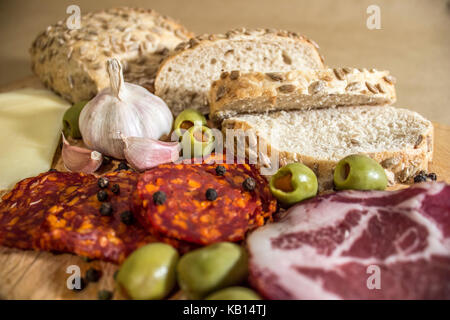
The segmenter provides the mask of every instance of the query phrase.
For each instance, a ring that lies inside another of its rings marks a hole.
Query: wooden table
[[[0,247],[0,298],[7,299],[96,299],[98,290],[104,289],[114,291],[114,299],[124,298],[116,287],[112,276],[118,267],[114,264],[98,261],[87,262],[77,256],[70,254],[61,254],[57,255],[46,252],[28,251]],[[434,122],[435,132],[434,160],[430,167],[430,172],[436,172],[439,180],[443,180],[450,183],[450,127]],[[102,270],[103,274],[99,282],[89,284],[86,289],[80,292],[74,292],[66,288],[66,282],[70,274],[66,273],[67,266],[76,265],[80,267],[83,276],[88,268],[94,267]],[[31,77],[0,88],[0,92],[26,87],[42,87],[35,77]],[[183,298],[182,294],[178,293],[171,298]]]

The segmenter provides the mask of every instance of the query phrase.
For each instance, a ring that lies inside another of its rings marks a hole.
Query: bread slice
[[[397,100],[394,85],[395,79],[386,71],[378,71],[374,69],[336,68],[337,69],[299,70],[282,73],[263,73],[259,72],[242,74],[238,71],[222,74],[221,79],[214,82],[209,93],[210,109],[210,117],[217,121],[237,114],[262,112],[278,110],[294,110],[344,106],[371,105],[379,105],[392,104]]]
[[[231,130],[243,130],[245,134],[261,139],[267,144],[267,157],[258,160],[263,164],[273,152],[278,153],[279,167],[294,162],[302,162],[313,170],[318,177],[320,190],[326,190],[332,188],[333,172],[335,166],[340,159],[351,154],[365,154],[379,162],[385,169],[392,183],[397,182],[404,183],[411,182],[413,176],[419,171],[428,169],[428,162],[432,160],[433,144],[433,124],[415,112],[389,106],[360,106],[311,110],[307,111],[284,111],[262,114],[251,114],[232,117],[223,121],[222,128],[228,144],[232,135],[240,131],[227,131]],[[247,152],[252,151],[246,146]]]
[[[240,70],[244,73],[254,71],[265,72],[282,71],[289,71],[299,69],[316,69],[323,68],[323,61],[317,50],[317,45],[304,37],[291,32],[266,29],[258,29],[252,30],[240,29],[221,34],[199,36],[179,45],[175,54],[166,59],[161,65],[155,81],[155,93],[165,101],[176,115],[186,107],[198,109],[204,113],[209,113],[207,97],[212,81],[218,79],[224,71]]]
[[[109,79],[106,69],[106,60],[112,56],[120,59],[124,68],[124,75],[125,81],[143,85],[148,89],[153,90],[154,77],[159,64],[169,50],[173,50],[179,43],[190,38],[194,35],[175,21],[152,10],[146,9],[122,8],[113,8],[97,12],[81,14],[81,29],[69,29],[65,21],[61,20],[40,33],[34,41],[30,50],[33,71],[47,87],[58,93],[66,99],[72,102],[91,99],[100,90],[109,85]]]

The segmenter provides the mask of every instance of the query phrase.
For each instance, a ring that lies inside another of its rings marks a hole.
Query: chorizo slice
[[[266,218],[270,217],[276,208],[276,202],[272,197],[265,181],[255,168],[247,164],[236,164],[216,163],[223,160],[223,155],[214,155],[210,158],[199,164],[174,163],[161,165],[142,174],[137,185],[138,200],[142,208],[137,215],[138,219],[150,230],[154,230],[167,237],[197,244],[204,245],[220,241],[241,241],[248,230],[263,224]],[[249,177],[256,182],[254,190],[248,191],[243,188],[243,183]],[[213,189],[218,197],[208,200],[207,191]],[[225,167],[225,173],[219,175],[216,171],[218,165]],[[153,198],[161,193],[165,195],[164,201]]]

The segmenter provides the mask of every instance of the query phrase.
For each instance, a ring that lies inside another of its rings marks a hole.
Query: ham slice
[[[267,299],[450,299],[450,185],[435,182],[419,184],[400,191],[347,191],[320,196],[292,207],[274,222],[256,230],[246,239],[250,256],[250,282]]]

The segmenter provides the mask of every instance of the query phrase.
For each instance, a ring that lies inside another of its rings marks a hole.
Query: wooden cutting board
[[[70,254],[53,254],[45,252],[17,250],[0,246],[0,299],[97,299],[98,290],[110,290],[114,292],[114,299],[124,298],[115,286],[113,275],[118,267],[114,264],[98,261],[87,262],[77,256]],[[435,172],[438,176],[438,180],[450,182],[450,126],[434,123],[435,131],[435,146],[434,160],[430,167],[430,172]],[[66,272],[70,265],[79,266],[83,277],[87,269],[92,267],[102,270],[102,276],[97,283],[90,283],[82,292],[77,292],[67,289],[66,282],[70,274]],[[31,77],[0,88],[1,92],[27,87],[43,88],[35,77]],[[176,293],[172,298],[178,299],[183,297],[181,293]]]

